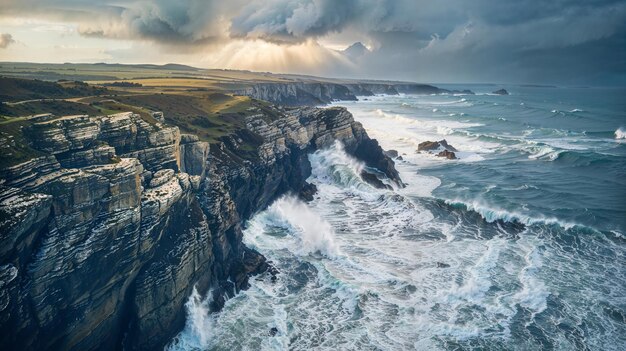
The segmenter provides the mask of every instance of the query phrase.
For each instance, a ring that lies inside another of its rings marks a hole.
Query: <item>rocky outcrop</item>
[[[397,89],[393,85],[389,84],[363,83],[357,83],[353,84],[346,84],[346,85],[354,95],[359,96],[385,95],[398,95],[399,93]]]
[[[256,84],[237,93],[258,99],[272,102],[287,106],[294,106],[307,105],[311,106],[325,104],[339,100],[357,100],[356,98],[346,86],[332,83],[300,82],[292,83],[266,83]]]
[[[386,95],[413,94],[429,95],[434,94],[475,94],[469,90],[448,90],[425,84],[407,83],[381,83],[369,82],[343,83],[311,82],[290,82],[288,83],[261,83],[235,92],[236,93],[286,106],[314,106],[327,104],[334,101],[343,100],[353,101],[357,100],[356,96],[369,96],[382,94]]]
[[[445,139],[442,140],[433,142],[431,141],[426,141],[418,144],[417,152],[424,152],[432,154],[436,156],[448,159],[457,159],[455,152],[459,151],[451,145],[447,143]]]
[[[245,246],[242,241],[241,223],[282,194],[292,192],[311,198],[316,190],[305,182],[311,171],[308,154],[316,149],[329,146],[337,140],[344,144],[346,151],[382,173],[369,181],[382,183],[381,179],[403,186],[392,161],[344,108],[299,108],[276,112],[274,116],[255,115],[246,118],[246,127],[211,147],[193,135],[181,135],[177,127],[148,123],[136,114],[126,113],[104,117],[73,116],[37,121],[23,131],[32,147],[45,155],[0,171],[0,235],[3,244],[0,250],[0,340],[6,349],[58,349],[81,350],[104,349],[159,349],[184,326],[185,315],[184,303],[195,288],[203,295],[213,288],[213,309],[219,309],[227,297],[248,286],[248,277],[271,268],[261,255]]]
[[[494,91],[491,93],[498,95],[509,95],[508,91],[504,89],[500,89],[495,91]]]
[[[433,142],[431,141],[426,141],[418,144],[418,148],[417,150],[418,152],[425,151],[433,151],[442,148],[450,151],[457,152],[458,150],[449,144],[447,142],[445,139],[441,139],[443,140]]]

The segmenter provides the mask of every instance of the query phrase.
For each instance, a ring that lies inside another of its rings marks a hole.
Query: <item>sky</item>
[[[583,85],[626,85],[626,0],[600,0],[259,0],[0,0],[0,61],[143,63],[182,63],[204,68],[222,68],[341,77],[386,79],[438,83],[509,83]],[[349,55],[341,51],[358,41],[368,48]]]

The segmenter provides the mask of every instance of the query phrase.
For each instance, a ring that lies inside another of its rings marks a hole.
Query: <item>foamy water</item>
[[[448,350],[471,349],[516,350],[556,349],[622,350],[626,342],[626,243],[624,239],[624,203],[613,199],[613,193],[624,190],[623,179],[612,179],[612,173],[624,171],[624,146],[610,136],[617,127],[599,125],[600,131],[591,130],[593,107],[576,98],[576,106],[558,106],[558,110],[576,111],[581,127],[563,129],[558,122],[549,122],[553,107],[541,105],[530,97],[520,102],[523,92],[507,97],[486,94],[474,96],[380,97],[345,105],[385,149],[396,149],[403,158],[395,163],[408,187],[391,191],[372,188],[359,177],[363,165],[346,154],[340,144],[310,155],[313,175],[308,179],[319,188],[314,200],[307,204],[285,195],[246,224],[244,242],[264,254],[280,272],[275,283],[267,273],[251,279],[251,288],[228,301],[222,312],[211,314],[207,309],[208,302],[195,293],[189,298],[187,325],[170,348],[186,350],[404,350]],[[459,150],[460,160],[447,160],[415,152],[420,141],[445,139]],[[601,192],[606,184],[613,185],[612,191]]]

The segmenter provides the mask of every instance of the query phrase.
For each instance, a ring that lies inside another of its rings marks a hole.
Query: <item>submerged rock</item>
[[[439,268],[449,268],[450,266],[449,264],[441,262],[436,262],[436,267]]]
[[[444,150],[440,152],[435,156],[442,157],[448,159],[457,159],[457,158],[454,152],[446,150]]]
[[[360,172],[360,177],[367,183],[378,189],[387,189],[392,190],[392,187],[384,183],[374,174],[364,170]]]
[[[313,200],[314,196],[317,192],[317,187],[313,184],[306,182],[303,186],[298,194],[298,197],[302,200],[308,202]]]
[[[508,91],[504,89],[500,89],[492,92],[493,94],[502,95],[509,95]]]

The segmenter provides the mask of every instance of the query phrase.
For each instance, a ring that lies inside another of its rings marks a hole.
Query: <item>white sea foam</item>
[[[528,253],[525,257],[526,265],[519,274],[519,279],[522,285],[522,289],[516,293],[513,297],[521,306],[532,310],[534,314],[538,314],[544,311],[547,306],[547,298],[550,294],[542,280],[538,278],[538,274],[542,267],[541,255],[536,245],[532,245]]]
[[[440,140],[443,134],[449,143],[459,150],[457,157],[466,162],[474,162],[484,159],[477,154],[494,152],[499,145],[495,143],[478,140],[477,136],[467,131],[467,129],[483,126],[479,123],[466,121],[444,120],[440,119],[435,121],[413,118],[403,115],[385,112],[377,108],[373,112],[354,110],[355,118],[364,124],[369,133],[374,137],[387,149],[394,149],[413,155],[419,143],[428,140]],[[442,161],[434,158],[421,155],[422,160],[426,157],[432,161]]]
[[[318,252],[328,257],[335,257],[339,254],[339,250],[334,241],[334,232],[330,224],[313,211],[305,204],[293,196],[284,196],[277,200],[268,208],[267,213],[273,220],[275,225],[289,226],[291,232],[299,236],[299,242],[297,246],[290,248],[296,253],[303,255]]]
[[[617,139],[626,139],[626,129],[625,129],[621,127],[614,132],[616,140]]]
[[[567,241],[558,241],[575,233],[564,233],[557,225],[569,229],[573,224],[535,214],[523,205],[497,207],[492,202],[500,190],[523,191],[535,188],[522,179],[515,183],[500,183],[482,200],[448,201],[456,208],[463,206],[480,214],[487,222],[510,221],[530,225],[521,233],[507,233],[509,226],[476,224],[475,217],[459,215],[463,210],[448,211],[438,200],[426,199],[442,183],[438,178],[424,175],[423,169],[434,165],[444,168],[473,167],[414,152],[418,143],[425,140],[440,140],[442,135],[463,154],[469,150],[479,158],[495,147],[497,152],[515,148],[545,160],[551,155],[578,146],[573,138],[538,129],[525,137],[540,139],[541,145],[521,138],[470,130],[475,117],[467,117],[468,122],[443,120],[452,117],[433,116],[431,100],[440,101],[446,97],[389,96],[371,97],[372,101],[349,103],[356,120],[362,122],[370,136],[378,140],[383,149],[396,149],[405,160],[396,160],[396,167],[409,187],[392,191],[375,189],[360,180],[359,174],[365,165],[350,158],[339,144],[311,155],[312,175],[308,180],[319,188],[314,200],[307,205],[291,197],[281,199],[249,221],[244,232],[244,243],[262,253],[280,272],[275,283],[265,274],[250,280],[251,287],[227,302],[224,309],[207,320],[204,302],[197,296],[188,312],[191,316],[205,316],[185,327],[186,346],[172,349],[326,350],[375,348],[382,350],[419,349],[439,350],[450,344],[460,348],[490,348],[516,349],[521,343],[529,349],[541,347],[532,340],[520,339],[519,330],[530,327],[542,329],[548,341],[562,348],[575,348],[577,344],[553,327],[548,300],[557,283],[569,287],[557,298],[565,304],[558,312],[558,321],[575,325],[583,318],[609,332],[590,336],[581,341],[586,346],[597,346],[608,340],[623,340],[618,327],[595,302],[601,295],[610,305],[618,305],[623,280],[617,279],[603,285],[604,276],[620,272],[619,267],[604,259],[600,261],[599,277],[582,275],[592,263],[576,253],[591,236],[579,236],[571,251]],[[460,176],[458,184],[447,183],[444,193],[470,190]],[[394,114],[382,110],[395,109],[413,114]],[[602,295],[597,291],[610,291],[617,297]],[[621,231],[612,231],[616,238],[624,237]],[[399,108],[403,102],[416,108]],[[270,336],[270,328],[276,328],[278,334]],[[522,332],[522,338],[533,332],[529,329]],[[453,108],[464,108],[459,101]],[[545,224],[551,225],[546,236]]]
[[[213,332],[215,328],[215,320],[216,316],[211,314],[209,308],[211,292],[208,295],[209,297],[203,299],[194,287],[191,295],[185,305],[187,316],[185,327],[166,348],[167,351],[190,350],[205,350],[210,348],[214,339]]]

